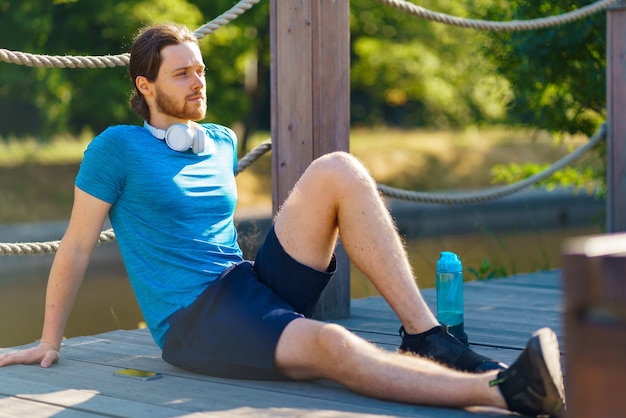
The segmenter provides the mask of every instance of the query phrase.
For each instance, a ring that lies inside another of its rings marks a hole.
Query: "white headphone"
[[[193,153],[198,154],[204,152],[206,147],[206,131],[200,126],[194,129],[184,124],[173,124],[166,130],[159,129],[152,126],[146,121],[144,123],[144,127],[149,130],[152,135],[158,139],[165,140],[166,144],[173,150],[183,152],[191,148]]]

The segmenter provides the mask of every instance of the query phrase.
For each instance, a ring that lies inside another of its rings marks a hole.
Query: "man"
[[[146,121],[144,126],[113,126],[97,136],[88,148],[76,180],[75,200],[67,232],[63,238],[50,273],[42,338],[38,347],[0,356],[0,365],[38,362],[45,368],[58,361],[64,327],[107,213],[113,224],[129,276],[149,328],[166,361],[197,372],[226,377],[268,379],[332,379],[361,394],[402,402],[455,407],[490,405],[530,414],[559,414],[565,407],[557,338],[546,328],[535,333],[521,357],[509,368],[472,351],[441,328],[420,295],[396,229],[371,177],[359,162],[347,153],[332,153],[314,161],[299,180],[275,218],[271,229],[254,262],[243,261],[232,219],[235,205],[236,136],[230,129],[214,124],[196,124],[206,113],[205,70],[197,40],[188,29],[175,25],[159,25],[143,29],[132,46],[129,73],[135,89],[130,106]],[[401,320],[403,341],[398,354],[381,350],[339,326],[308,319],[335,268],[334,248],[339,235],[353,263],[370,278]]]

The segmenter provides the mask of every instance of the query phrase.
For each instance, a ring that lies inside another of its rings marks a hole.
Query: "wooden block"
[[[566,392],[569,418],[588,417],[626,417],[626,402],[623,397],[626,386],[626,234],[607,234],[577,239],[569,242],[564,246],[563,270],[565,293],[565,337],[567,353],[566,360]]]

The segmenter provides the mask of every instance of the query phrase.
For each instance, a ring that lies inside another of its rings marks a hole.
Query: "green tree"
[[[509,122],[517,124],[528,125],[555,133],[557,141],[561,133],[592,135],[606,118],[606,17],[603,12],[572,23],[536,31],[510,32],[489,32],[489,41],[484,44],[483,53],[494,64],[497,72],[510,81],[513,95],[509,105]],[[579,8],[592,1],[584,1],[556,0],[549,2],[538,0],[520,0],[507,2],[496,1],[487,9],[484,17],[500,20],[516,19],[521,20],[558,15]],[[605,164],[566,168],[542,184],[552,187],[556,185],[604,191],[606,170]],[[536,173],[548,167],[529,163],[522,165],[499,166],[494,168],[495,181],[513,182]],[[602,143],[595,148],[601,162],[605,160],[606,144]]]
[[[510,82],[513,93],[509,114],[513,122],[528,124],[554,132],[583,133],[591,135],[605,118],[606,96],[606,17],[604,13],[598,13],[589,17],[567,24],[535,31],[503,32],[488,32],[489,41],[484,44],[483,53],[495,66],[496,70]],[[511,2],[507,0],[505,4],[501,2],[488,9],[485,17],[503,20],[514,19],[523,20],[557,15],[577,9],[593,1],[589,0],[580,1],[558,0],[547,2],[539,0],[520,0]]]
[[[152,22],[171,21],[184,24],[194,29],[232,7],[232,1],[206,1],[197,6],[185,0],[138,0],[89,2],[76,0],[24,0],[20,2],[1,0],[2,22],[0,26],[0,47],[20,51],[50,55],[116,55],[128,51],[132,38],[139,28]],[[34,133],[46,136],[52,133],[68,131],[76,133],[86,128],[97,131],[113,123],[138,123],[137,117],[128,107],[127,102],[131,87],[124,67],[98,69],[34,68],[0,62],[0,110],[14,110],[0,113],[0,134],[17,133]],[[242,28],[243,21],[236,25],[231,23],[201,42],[209,73],[209,97],[214,103],[207,117],[225,123],[234,123],[246,107],[243,91],[245,67],[242,56],[249,55],[255,44],[254,35]],[[25,28],[37,27],[36,31],[26,33]],[[207,7],[206,16],[199,7]],[[17,38],[14,33],[25,33]]]
[[[424,21],[370,0],[351,0],[352,116],[355,124],[392,123],[401,126],[426,126],[451,127],[503,119],[510,94],[507,79],[493,71],[493,64],[482,57],[479,51],[486,38],[484,33]],[[1,47],[45,54],[100,55],[126,53],[134,32],[146,23],[167,20],[183,23],[195,28],[233,7],[233,0],[199,0],[192,3],[186,0],[138,0],[89,2],[77,0],[22,0],[18,5],[8,0],[0,0],[2,19],[11,24],[0,25]],[[0,63],[0,105],[14,109],[17,101],[27,108],[30,121],[19,125],[32,132],[80,131],[87,128],[97,131],[112,123],[137,123],[137,118],[126,105],[130,87],[125,68],[87,69],[32,69],[22,66]],[[243,126],[242,143],[255,129],[269,129],[269,1],[259,4],[200,42],[207,66],[208,119],[233,126]],[[434,0],[425,0],[424,7],[437,6],[438,10],[462,16],[467,13],[461,0],[453,0],[441,5]],[[25,32],[24,28],[33,26],[36,21],[37,32]],[[5,134],[7,124],[1,123],[0,134]],[[24,32],[24,37],[8,36]]]
[[[351,0],[351,43],[352,115],[354,123],[388,123],[405,126],[456,127],[483,121],[497,121],[504,117],[510,93],[507,80],[495,72],[491,63],[480,55],[480,45],[484,42],[485,34],[474,30],[458,28],[424,20],[369,0]],[[432,9],[462,17],[468,14],[465,2],[454,0],[444,3],[433,0],[424,0],[420,5]]]
[[[40,104],[45,103],[52,95],[47,87],[43,87],[48,84],[55,85],[55,77],[40,69],[8,64],[0,63],[0,134],[21,134],[40,128]],[[25,49],[34,53],[42,53],[45,48],[52,23],[50,15],[53,7],[51,2],[43,2],[0,0],[0,46],[5,49],[21,51]]]

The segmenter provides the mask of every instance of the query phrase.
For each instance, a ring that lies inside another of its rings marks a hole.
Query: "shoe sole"
[[[561,367],[559,346],[557,338],[554,332],[548,328],[543,328],[536,331],[528,343],[529,353],[533,355],[541,366],[539,371],[546,391],[546,395],[542,404],[542,410],[549,411],[549,416],[562,417],[565,411],[565,392]]]

